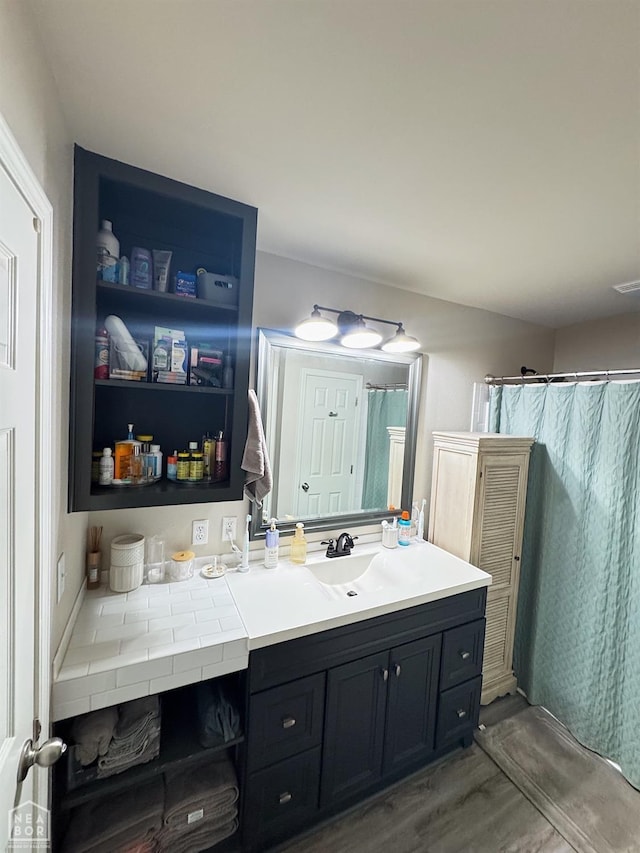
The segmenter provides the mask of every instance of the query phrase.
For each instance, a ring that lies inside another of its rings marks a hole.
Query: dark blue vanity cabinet
[[[250,654],[248,716],[243,805],[243,850],[260,851],[338,813],[459,746],[470,746],[479,715],[486,592],[483,588],[254,651]]]

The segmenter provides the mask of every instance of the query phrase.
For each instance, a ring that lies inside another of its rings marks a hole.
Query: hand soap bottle
[[[292,563],[303,565],[306,563],[307,549],[307,541],[304,535],[304,526],[302,522],[298,522],[291,545],[290,552],[290,559]]]
[[[279,532],[276,526],[276,518],[270,520],[270,528],[266,533],[265,545],[264,566],[267,568],[276,568],[278,564],[279,554]]]

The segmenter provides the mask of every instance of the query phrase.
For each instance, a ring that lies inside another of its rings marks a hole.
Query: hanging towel
[[[249,417],[248,432],[241,467],[246,473],[244,489],[244,494],[261,509],[264,497],[272,490],[272,476],[270,464],[258,401],[255,393],[251,388],[248,393]]]

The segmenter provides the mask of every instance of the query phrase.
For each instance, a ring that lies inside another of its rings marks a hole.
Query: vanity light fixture
[[[314,341],[324,341],[337,337],[342,345],[351,349],[373,348],[379,345],[383,337],[381,333],[366,324],[364,320],[396,326],[396,333],[380,347],[383,351],[391,353],[404,353],[417,350],[420,346],[419,341],[406,333],[402,323],[355,313],[349,310],[343,310],[320,306],[315,303],[310,317],[300,323],[295,329],[295,335],[303,340]],[[337,314],[337,324],[322,315],[321,311]]]
[[[331,320],[322,316],[320,313],[318,304],[314,306],[311,316],[299,323],[295,330],[295,335],[299,338],[309,341],[323,341],[328,340],[338,334],[338,326]]]

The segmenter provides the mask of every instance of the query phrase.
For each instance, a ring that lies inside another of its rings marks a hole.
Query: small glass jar
[[[169,575],[171,581],[182,581],[187,580],[193,577],[194,561],[195,555],[193,551],[186,550],[173,553],[171,559],[169,566]]]

